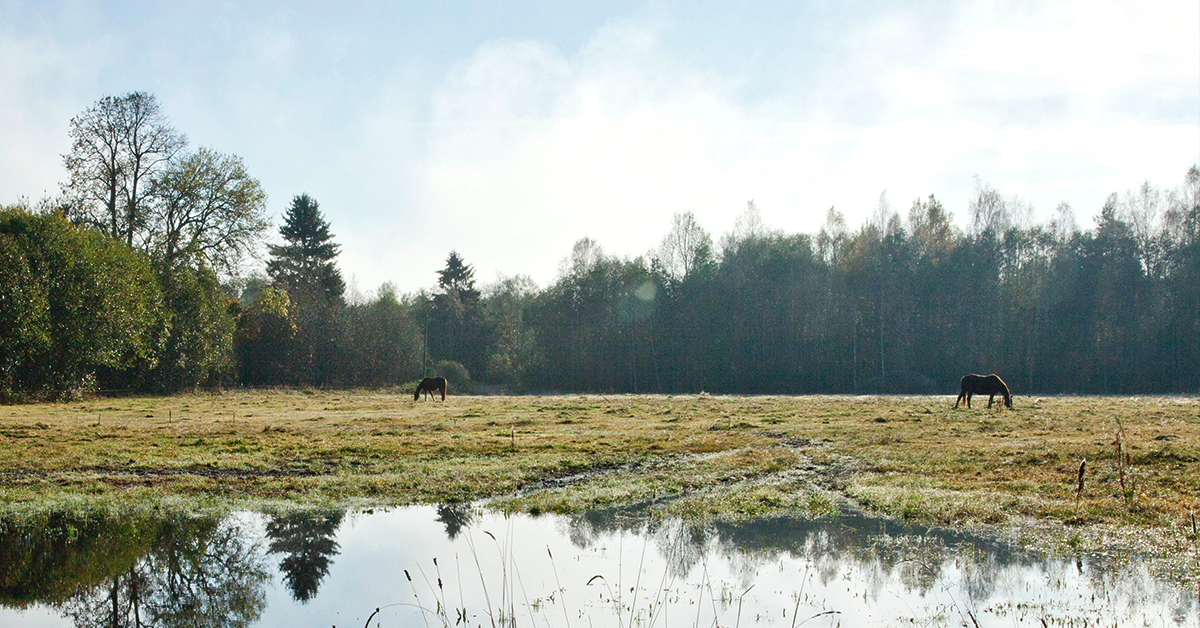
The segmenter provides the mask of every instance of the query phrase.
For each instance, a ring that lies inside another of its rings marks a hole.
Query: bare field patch
[[[0,407],[0,498],[9,505],[82,498],[129,500],[176,498],[396,504],[494,499],[497,508],[565,512],[645,502],[672,513],[701,518],[823,512],[844,505],[944,525],[1002,524],[1017,517],[1070,526],[1097,524],[1181,529],[1190,535],[1191,514],[1200,507],[1200,400],[1182,397],[1018,397],[1013,408],[953,408],[954,396],[880,396],[728,397],[701,395],[571,395],[536,397],[451,397],[445,402],[415,402],[405,392],[277,390],[91,400],[83,402]],[[1079,491],[1077,470],[1086,458],[1083,486]]]

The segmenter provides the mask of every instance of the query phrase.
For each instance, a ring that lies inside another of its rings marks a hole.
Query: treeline
[[[345,307],[346,364],[328,384],[355,385],[411,380],[422,372],[418,353],[425,347],[430,369],[462,385],[468,376],[505,390],[758,393],[952,392],[964,372],[999,372],[1016,391],[1100,393],[1197,392],[1200,383],[1200,170],[1191,168],[1182,185],[1164,192],[1146,183],[1135,191],[1109,197],[1089,230],[1077,229],[1071,208],[1061,204],[1048,224],[1033,224],[1027,204],[978,183],[968,207],[969,228],[963,232],[935,196],[914,201],[903,218],[882,199],[872,219],[854,231],[833,208],[818,235],[784,234],[764,227],[752,202],[738,219],[735,229],[717,242],[688,214],[678,215],[657,250],[633,259],[609,255],[592,239],[576,242],[556,281],[543,289],[520,276],[477,288],[470,265],[452,251],[433,291],[402,297],[386,286],[376,298]],[[369,363],[374,380],[363,373]]]
[[[369,297],[347,294],[335,261],[340,251],[315,199],[295,196],[279,231],[283,244],[268,246],[267,274],[240,280],[238,270],[266,236],[265,195],[237,157],[206,148],[190,151],[185,137],[168,126],[152,96],[137,93],[104,99],[70,122],[73,145],[61,198],[0,211],[0,393],[9,398],[54,397],[103,390],[168,392],[202,386],[405,386],[427,373],[447,376],[454,390],[768,393],[951,392],[966,372],[999,372],[1018,393],[1196,392],[1200,385],[1200,169],[1191,168],[1180,186],[1163,192],[1146,182],[1138,190],[1110,196],[1089,230],[1077,229],[1071,208],[1062,203],[1048,224],[1034,224],[1029,205],[977,182],[964,232],[934,196],[914,201],[903,217],[883,197],[867,224],[852,230],[832,207],[817,235],[787,234],[766,228],[752,202],[717,243],[689,214],[678,214],[658,249],[633,259],[610,255],[589,238],[576,242],[556,281],[543,289],[520,276],[477,287],[472,267],[451,251],[433,289],[403,296],[386,284]]]
[[[853,232],[833,208],[817,236],[780,233],[764,228],[752,203],[717,247],[689,214],[679,216],[657,252],[632,260],[608,256],[589,239],[577,243],[560,278],[545,290],[525,292],[519,317],[526,353],[503,351],[509,333],[498,327],[490,358],[523,355],[525,384],[559,390],[754,393],[950,392],[965,372],[1000,373],[1017,392],[1141,393],[1198,391],[1200,383],[1200,170],[1190,169],[1182,186],[1164,193],[1147,183],[1134,192],[1109,197],[1091,230],[1078,231],[1070,207],[1061,204],[1049,225],[1031,224],[1028,205],[978,183],[969,206],[970,230],[961,232],[936,197],[914,201],[903,220],[882,198],[873,218]],[[501,288],[495,296],[508,301],[512,291]]]

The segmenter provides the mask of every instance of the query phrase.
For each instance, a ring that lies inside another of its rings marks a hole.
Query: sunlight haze
[[[852,230],[872,214],[883,191],[902,216],[915,198],[936,194],[961,226],[976,179],[1032,204],[1035,220],[1045,221],[1062,200],[1073,206],[1080,227],[1089,227],[1107,196],[1142,184],[1174,187],[1200,158],[1200,9],[1195,2],[886,2],[762,3],[627,2],[277,3],[0,2],[0,204],[56,194],[66,177],[62,156],[69,151],[68,121],[102,97],[142,90],[154,94],[171,122],[193,144],[240,155],[268,194],[273,237],[292,197],[305,192],[317,200],[343,250],[338,263],[350,285],[367,294],[388,280],[405,292],[433,286],[451,248],[474,266],[480,283],[520,273],[545,286],[577,239],[591,236],[608,252],[635,257],[657,247],[678,212],[691,211],[716,240],[753,198],[767,226],[789,232],[816,232],[831,205],[844,213]]]

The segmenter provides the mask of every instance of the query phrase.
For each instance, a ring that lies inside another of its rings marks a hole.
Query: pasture
[[[6,406],[0,409],[0,503],[10,511],[74,505],[153,503],[164,500],[191,503],[326,503],[367,506],[491,499],[494,507],[513,511],[562,512],[635,504],[691,519],[735,519],[767,514],[820,514],[846,507],[943,526],[1067,531],[1076,544],[1094,530],[1193,536],[1193,512],[1200,507],[1200,400],[1184,397],[1016,397],[1013,408],[954,408],[954,396],[919,397],[897,396],[732,397],[700,395],[451,396],[445,401],[412,401],[412,392],[275,390],[87,400],[69,403]],[[1083,488],[1078,490],[1078,469],[1086,457]]]

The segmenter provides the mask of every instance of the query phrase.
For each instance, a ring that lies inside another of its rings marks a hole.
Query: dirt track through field
[[[848,503],[893,516],[950,525],[995,524],[1018,518],[1064,522],[1165,527],[1188,521],[1200,502],[1200,401],[1183,397],[1018,397],[1013,409],[954,408],[954,397],[716,397],[705,395],[573,395],[538,397],[451,397],[445,402],[415,402],[404,392],[280,390],[94,400],[74,403],[7,406],[0,410],[0,494],[8,504],[82,495],[97,499],[130,500],[168,496],[343,502],[413,503],[493,498],[506,507],[569,512],[592,507],[649,500],[668,501],[684,516],[742,516],[789,511],[810,512]],[[1076,495],[1076,472],[1082,459],[1088,459],[1084,490]],[[1116,435],[1122,437],[1122,465],[1116,465]]]

